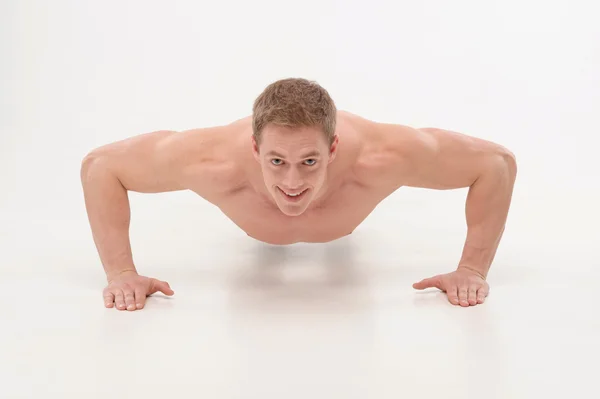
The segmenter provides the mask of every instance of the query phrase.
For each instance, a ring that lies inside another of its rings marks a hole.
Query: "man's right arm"
[[[97,148],[86,155],[82,162],[81,171],[81,178],[86,208],[93,238],[106,274],[109,281],[117,275],[129,271],[137,271],[133,262],[129,236],[130,210],[128,190],[151,192],[181,189],[170,167],[170,157],[161,149],[165,147],[164,143],[177,133],[170,131],[158,131],[133,137]]]
[[[219,128],[206,128],[191,132],[157,131],[132,137],[100,147],[92,151],[83,159],[81,169],[81,180],[88,217],[94,241],[109,282],[120,274],[137,271],[133,261],[129,235],[130,217],[130,208],[128,191],[147,193],[155,193],[182,190],[186,189],[186,176],[196,170],[205,170],[201,165],[205,156],[204,146],[210,146],[211,131]]]

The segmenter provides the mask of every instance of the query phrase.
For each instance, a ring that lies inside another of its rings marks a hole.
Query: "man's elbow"
[[[511,151],[505,148],[506,147],[501,147],[498,153],[496,165],[497,170],[507,177],[511,184],[511,186],[515,182],[517,174],[517,163],[515,154]]]
[[[104,154],[97,150],[93,150],[84,156],[81,162],[80,171],[80,178],[82,182],[89,180],[92,176],[98,169],[99,166],[105,168],[105,166],[101,166],[101,164],[105,164]]]
[[[92,151],[84,156],[81,162],[80,173],[80,177],[82,181],[85,180],[92,165],[96,160],[97,159],[96,154]]]
[[[516,177],[517,171],[517,162],[515,154],[511,151],[507,149],[504,149],[503,158],[505,162],[509,169],[511,176]]]
[[[497,146],[492,156],[488,157],[488,162],[486,162],[486,170],[481,174],[488,174],[496,176],[502,176],[509,181],[510,181],[511,185],[515,182],[517,173],[517,163],[515,154],[511,151],[501,146]]]

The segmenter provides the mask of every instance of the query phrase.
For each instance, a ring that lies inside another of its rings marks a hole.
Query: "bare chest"
[[[271,244],[283,245],[301,242],[319,243],[331,241],[350,234],[375,208],[382,198],[376,193],[357,187],[342,190],[330,201],[321,208],[310,209],[300,216],[291,217],[284,214],[273,205],[265,203],[257,194],[249,191],[240,193],[219,204],[219,208],[239,227],[254,239]]]

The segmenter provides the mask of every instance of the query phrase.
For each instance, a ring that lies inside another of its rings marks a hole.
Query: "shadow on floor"
[[[247,263],[237,266],[227,279],[226,283],[229,296],[229,304],[233,311],[248,312],[360,312],[371,305],[369,278],[364,266],[359,264],[355,259],[352,243],[347,238],[326,244],[312,244],[288,246],[277,246],[258,243]]]

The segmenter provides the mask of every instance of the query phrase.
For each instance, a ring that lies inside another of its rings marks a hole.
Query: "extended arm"
[[[446,189],[469,188],[466,205],[467,236],[462,255],[456,272],[427,279],[415,284],[415,288],[437,287],[447,292],[451,303],[481,303],[487,294],[487,284],[485,280],[504,231],[517,173],[517,165],[515,155],[504,147],[495,143],[456,132],[432,128],[415,129],[400,125],[378,124],[386,143],[385,152],[390,165],[388,170],[396,180],[397,186],[404,186],[437,189]],[[480,294],[477,287],[482,288]],[[477,277],[469,276],[474,273]]]
[[[167,282],[138,275],[133,259],[129,235],[130,211],[128,192],[156,193],[189,189],[193,186],[198,194],[208,197],[229,183],[222,177],[220,162],[215,160],[214,149],[215,138],[223,136],[231,127],[215,127],[182,132],[166,131],[157,131],[136,136],[100,147],[90,152],[83,160],[81,168],[81,179],[88,216],[93,236],[108,282],[103,294],[106,308],[115,306],[121,310],[134,310],[143,308],[146,296],[161,291],[169,296],[174,294]]]
[[[100,147],[92,151],[83,159],[81,169],[81,180],[87,212],[93,238],[108,280],[110,281],[118,275],[127,272],[137,272],[133,261],[129,237],[130,209],[128,191],[149,192],[171,191],[183,189],[178,179],[180,174],[175,171],[175,149],[172,143],[178,133],[170,131],[158,131],[136,136]]]
[[[473,184],[469,188],[466,203],[467,236],[460,262],[458,267],[472,270],[478,273],[484,278],[486,278],[503,234],[511,202],[517,172],[516,159],[510,154],[500,154],[495,157],[491,157],[487,165]]]

